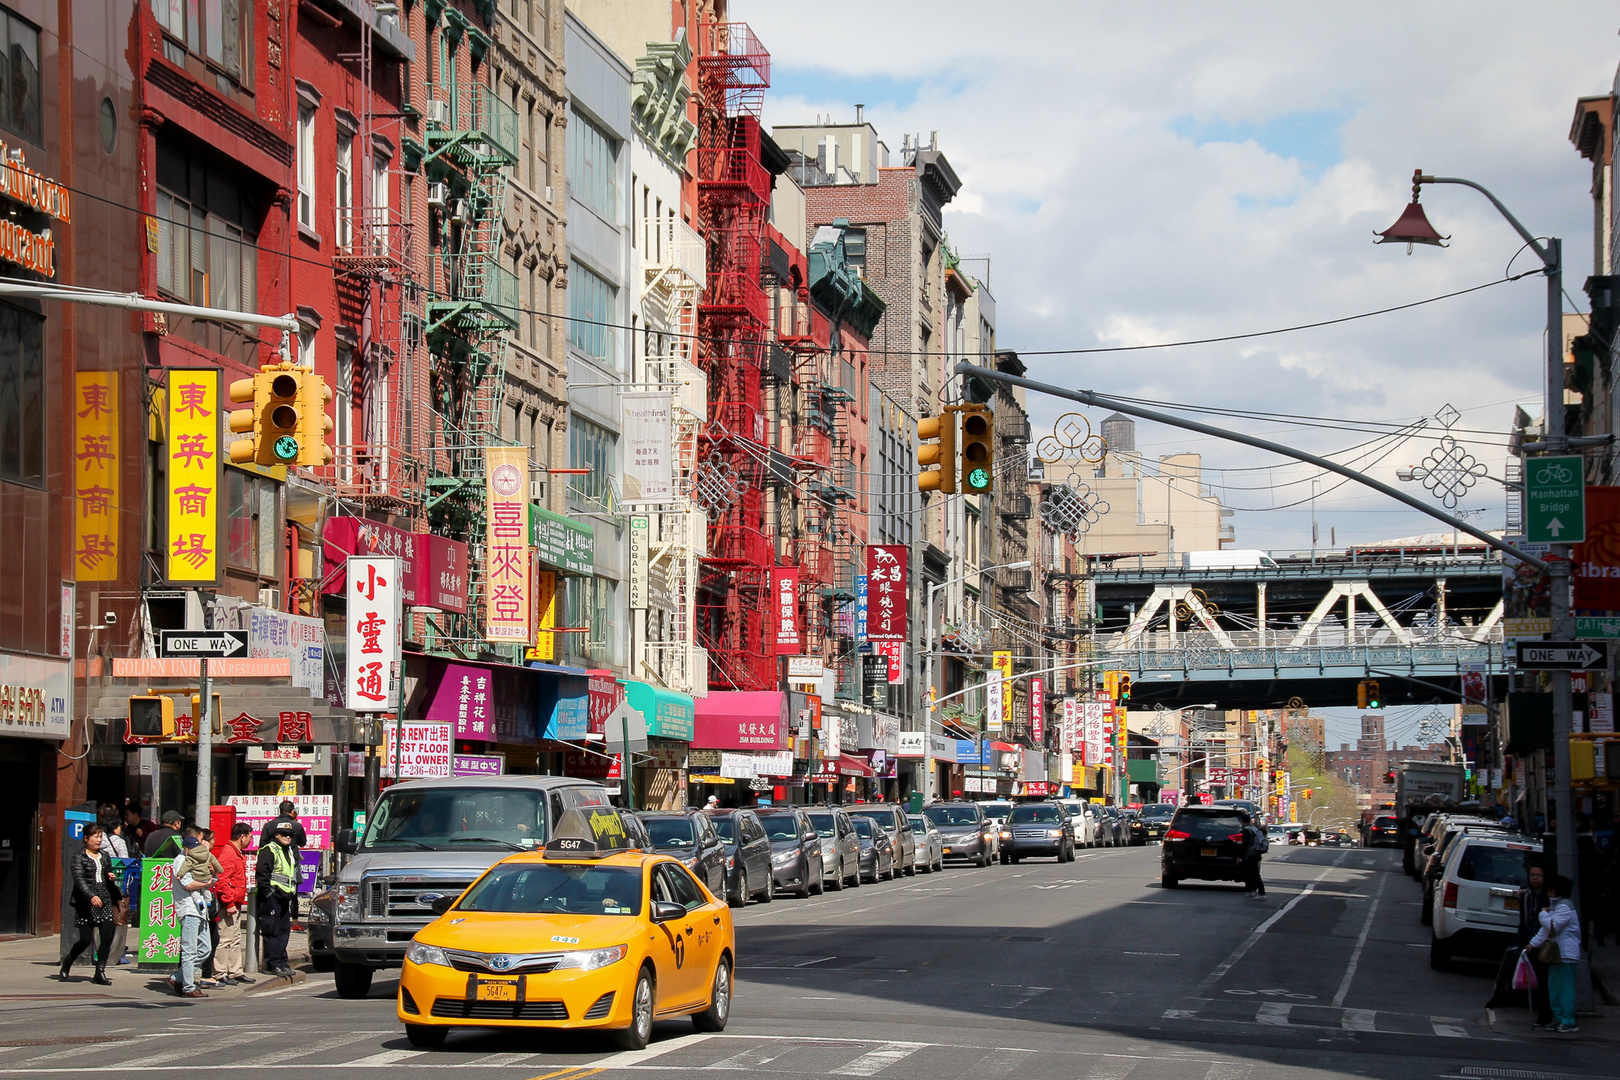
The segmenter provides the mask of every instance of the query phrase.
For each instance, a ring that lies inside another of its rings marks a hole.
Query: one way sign
[[[1579,670],[1605,667],[1607,663],[1607,644],[1603,642],[1532,642],[1520,640],[1517,646],[1517,667],[1522,670]]]
[[[243,631],[218,631],[206,632],[165,630],[162,635],[161,654],[163,658],[219,658],[228,657],[247,651],[247,633]]]

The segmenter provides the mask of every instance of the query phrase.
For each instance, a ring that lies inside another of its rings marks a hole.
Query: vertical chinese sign
[[[402,562],[398,557],[352,556],[346,560],[346,586],[347,610],[345,707],[355,712],[374,713],[398,711],[402,605]]]
[[[76,374],[74,450],[75,510],[74,516],[75,576],[79,581],[116,581],[118,574],[120,468],[119,451],[118,372],[89,371]]]
[[[141,888],[139,914],[138,964],[176,963],[179,958],[180,936],[180,918],[175,909],[172,892],[173,886],[173,858],[146,858],[141,861]]]
[[[170,369],[167,392],[167,466],[168,488],[166,553],[168,582],[195,584],[217,583],[222,577],[218,548],[222,465],[220,452],[220,418],[219,405],[221,372],[217,369]]]
[[[528,645],[531,641],[531,555],[529,546],[528,475],[528,448],[520,447],[491,447],[486,450],[486,557],[485,637],[487,641]]]
[[[776,642],[775,651],[777,655],[796,655],[801,651],[802,641],[799,626],[798,597],[799,571],[797,567],[778,566],[771,569],[772,620],[775,627]]]
[[[992,667],[1001,686],[999,697],[999,712],[993,712],[988,717],[987,731],[998,732],[1010,727],[1012,719],[1013,698],[1011,681],[1013,664],[1011,651],[999,650],[992,653]]]
[[[557,658],[555,626],[556,622],[557,593],[556,586],[557,576],[555,572],[535,569],[533,573],[533,589],[535,600],[535,619],[536,631],[535,644],[526,653],[528,659],[549,662]]]
[[[1045,746],[1045,722],[1044,679],[1032,676],[1029,687],[1030,731],[1032,745],[1037,748]]]
[[[909,550],[905,545],[869,545],[867,549],[867,563],[868,595],[866,637],[867,641],[906,641],[908,628],[907,577]]]

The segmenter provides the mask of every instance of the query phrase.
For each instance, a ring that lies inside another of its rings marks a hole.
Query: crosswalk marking
[[[924,1044],[889,1042],[871,1050],[843,1066],[832,1071],[831,1075],[852,1076],[873,1076],[916,1052]]]
[[[332,1036],[309,1043],[302,1043],[287,1047],[240,1062],[239,1066],[244,1069],[248,1069],[281,1063],[292,1059],[306,1057],[355,1043],[376,1038],[376,1032],[354,1032]]]
[[[1289,1026],[1289,1015],[1293,1007],[1292,1004],[1280,1002],[1265,1002],[1260,1005],[1255,1018],[1256,1022],[1262,1024],[1270,1026]]]
[[[535,1056],[533,1052],[510,1052],[487,1055],[458,1063],[458,1067],[471,1068],[482,1067],[486,1068],[512,1066]]]
[[[195,1057],[268,1038],[277,1033],[269,1031],[246,1031],[202,1043],[186,1042],[180,1047],[118,1063],[117,1068],[135,1068],[156,1066],[191,1057]]]
[[[93,1044],[72,1046],[65,1049],[46,1050],[45,1048],[33,1048],[43,1052],[16,1059],[6,1064],[15,1064],[26,1063],[31,1065],[66,1060],[116,1048],[120,1044],[114,1043],[98,1042]]]
[[[1134,1057],[1107,1056],[1097,1061],[1087,1073],[1084,1080],[1124,1080],[1143,1059]]]
[[[795,1044],[788,1043],[779,1045],[763,1044],[749,1048],[731,1056],[704,1067],[705,1069],[728,1070],[750,1070],[761,1066],[782,1056],[795,1048]]]
[[[1444,1037],[1469,1038],[1468,1033],[1464,1026],[1464,1021],[1458,1018],[1440,1017],[1430,1017],[1431,1025],[1436,1035]]]
[[[1205,1074],[1204,1080],[1249,1080],[1252,1073],[1252,1065],[1244,1063],[1218,1061],[1211,1064]]]
[[[1343,1009],[1341,1020],[1341,1027],[1345,1030],[1371,1032],[1376,1030],[1376,1010],[1352,1009]]]
[[[1007,1048],[994,1051],[985,1057],[976,1065],[967,1071],[967,1075],[977,1080],[997,1080],[1010,1075],[1022,1066],[1031,1062],[1037,1051]]]
[[[402,1061],[425,1056],[428,1051],[412,1050],[388,1050],[352,1061],[344,1063],[345,1067],[380,1067],[395,1064]]]

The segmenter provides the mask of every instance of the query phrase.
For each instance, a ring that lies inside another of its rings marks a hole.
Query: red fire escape
[[[699,222],[707,243],[706,287],[698,308],[698,363],[708,376],[709,422],[699,441],[700,460],[714,453],[747,487],[729,507],[711,513],[707,557],[702,561],[697,628],[711,661],[710,685],[716,689],[769,690],[778,686],[774,631],[768,616],[774,546],[765,528],[766,421],[762,383],[770,328],[770,301],[760,278],[769,205],[772,179],[762,163],[760,117],[771,59],[747,26],[739,23],[714,23],[702,28],[698,62],[700,98],[697,189]]]

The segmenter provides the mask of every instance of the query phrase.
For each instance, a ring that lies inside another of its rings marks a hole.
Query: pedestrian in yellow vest
[[[263,968],[271,974],[287,978],[293,974],[287,960],[287,945],[292,922],[296,915],[297,897],[295,892],[302,872],[293,843],[294,834],[291,822],[277,822],[271,834],[272,840],[259,849],[255,867],[258,919],[263,948]]]

